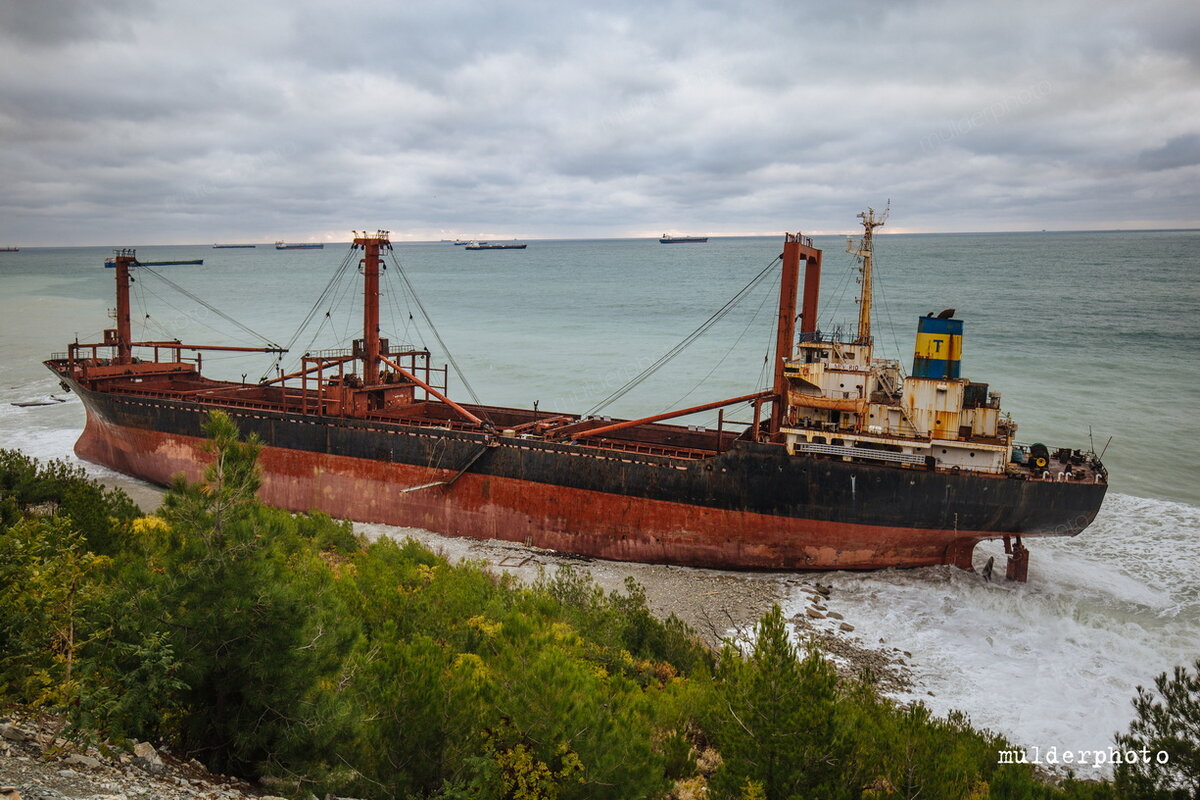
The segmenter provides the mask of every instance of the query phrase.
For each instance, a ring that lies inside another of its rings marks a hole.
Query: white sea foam
[[[57,459],[82,464],[73,453],[73,447],[78,435],[78,431],[59,428],[31,427],[33,426],[6,432],[4,447],[21,451],[25,455],[44,461]]]
[[[1200,653],[1200,607],[1189,569],[1200,560],[1200,509],[1188,505],[1111,494],[1096,524],[1075,540],[1031,541],[1030,583],[986,582],[981,577],[947,567],[873,573],[827,573],[820,579],[835,586],[830,607],[844,614],[865,642],[910,651],[917,690],[898,699],[923,701],[939,714],[959,708],[977,725],[1001,732],[1020,745],[1096,750],[1110,745],[1115,732],[1127,730],[1137,685],[1149,685],[1156,674],[1193,661]],[[995,554],[998,574],[1003,574],[1003,549],[989,542],[976,553],[977,564]],[[803,596],[795,596],[788,611],[802,611]]]

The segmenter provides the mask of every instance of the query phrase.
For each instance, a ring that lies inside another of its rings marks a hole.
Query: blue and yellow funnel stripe
[[[919,320],[912,374],[913,377],[934,378],[960,378],[960,365],[962,350],[962,334],[963,324],[961,320],[946,318],[923,317]]]

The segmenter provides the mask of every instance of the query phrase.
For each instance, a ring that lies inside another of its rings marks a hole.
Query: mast
[[[115,363],[125,365],[132,364],[132,343],[129,289],[130,283],[130,266],[137,263],[134,249],[115,250],[116,296],[116,316],[115,343],[117,350]]]
[[[379,230],[373,235],[369,235],[365,232],[360,236],[356,234],[353,245],[363,249],[364,255],[360,262],[364,274],[363,335],[360,359],[363,365],[363,383],[368,386],[379,383],[381,360],[381,345],[379,333],[379,281],[380,251],[385,248],[390,250],[389,231]]]
[[[864,232],[861,240],[856,244],[852,239],[848,239],[846,251],[856,256],[861,262],[861,294],[859,302],[859,314],[858,333],[855,344],[871,344],[871,313],[872,303],[873,229],[885,225],[888,209],[877,221],[874,215],[874,209],[870,207],[857,215],[862,222]]]
[[[800,321],[800,341],[816,341],[819,337],[818,324],[818,306],[821,271],[821,259],[822,251],[811,247],[811,239],[806,239],[802,254],[806,262],[802,306]]]
[[[800,261],[806,261],[804,304],[802,315],[802,328],[806,335],[815,335],[821,251],[813,247],[811,238],[795,234],[785,234],[777,325],[772,411],[770,421],[770,436],[774,436],[783,424],[787,402],[787,380],[785,376],[785,364],[793,357],[796,338],[796,309],[798,290]]]
[[[134,267],[202,263],[202,261],[166,261],[144,262],[137,260],[135,249],[117,249],[114,258],[105,260],[105,268],[114,268],[116,283],[116,309],[109,311],[116,323],[116,328],[103,330],[104,342],[88,345],[80,345],[77,340],[72,348],[90,347],[94,349],[102,346],[116,348],[112,363],[118,365],[133,365],[132,347],[153,347],[156,351],[152,362],[158,362],[158,348],[174,350],[177,362],[181,350],[199,351],[204,350],[235,352],[264,352],[285,353],[285,349],[272,346],[262,348],[213,345],[184,345],[179,340],[165,341],[133,341],[131,332],[130,285],[133,281],[130,269]],[[199,301],[212,310],[216,311],[206,303]]]

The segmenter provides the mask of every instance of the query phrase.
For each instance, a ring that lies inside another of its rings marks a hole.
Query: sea
[[[1017,440],[1100,451],[1111,476],[1111,488],[1095,523],[1073,540],[1032,540],[1028,584],[991,581],[950,567],[812,576],[834,588],[831,601],[865,643],[907,652],[915,687],[899,699],[924,702],[939,714],[955,709],[1026,748],[1105,751],[1129,724],[1137,686],[1151,686],[1156,675],[1200,658],[1200,275],[1200,231],[1113,231],[938,235],[877,233],[873,330],[877,355],[911,363],[918,317],[952,308],[965,323],[962,376],[989,383],[1019,425]],[[448,242],[395,243],[382,284],[382,323],[387,339],[430,347],[435,365],[447,365],[449,396],[486,403],[623,417],[646,415],[752,392],[768,384],[782,237],[728,237],[697,244],[662,245],[652,239],[530,240],[525,250],[467,251]],[[327,244],[324,250],[214,249],[210,246],[143,246],[128,241],[142,261],[203,259],[203,264],[135,269],[132,328],[137,339],[232,345],[289,346],[288,355],[204,353],[204,370],[215,377],[253,381],[294,367],[304,352],[347,346],[362,327],[357,259],[345,244]],[[0,445],[43,459],[70,460],[85,413],[40,363],[72,342],[97,342],[112,324],[114,270],[103,268],[114,247],[25,248],[0,254]],[[858,270],[844,237],[814,237],[824,252],[821,330],[851,332],[857,320]],[[85,462],[87,472],[136,491],[139,483]],[[987,542],[975,552],[978,567],[992,555],[1003,574],[1002,546]],[[804,592],[788,589],[785,612],[803,613]],[[727,410],[725,425],[750,419],[745,407]],[[687,421],[715,427],[716,411]]]

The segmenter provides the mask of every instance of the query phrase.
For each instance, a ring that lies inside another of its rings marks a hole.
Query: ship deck
[[[178,371],[176,364],[144,362],[119,373],[107,373],[61,360],[49,362],[56,371],[67,374],[89,388],[132,396],[194,403],[219,408],[227,407],[283,413],[331,417],[321,411],[319,394],[315,390],[215,380],[203,377],[191,370]],[[647,423],[594,440],[584,438],[577,441],[575,446],[692,460],[708,458],[728,448],[741,431],[698,429],[694,426]],[[355,421],[477,432],[478,426],[459,419],[451,407],[435,400],[419,400],[400,406],[370,411],[354,417]],[[531,431],[536,425],[552,420],[562,423],[582,423],[586,427],[590,421],[574,414],[495,406],[463,404],[464,408],[491,423],[496,429],[529,439],[542,438]],[[597,427],[614,421],[606,416],[591,420]]]
[[[55,358],[46,364],[60,374],[90,389],[130,396],[193,403],[214,408],[233,408],[285,414],[309,415],[327,420],[340,418],[323,410],[319,391],[299,387],[219,381],[201,376],[190,363],[146,361],[117,368],[86,361]],[[557,440],[586,450],[632,453],[692,462],[713,457],[729,449],[736,440],[748,438],[750,426],[740,422],[731,430],[653,422],[648,422],[595,437],[562,437]],[[576,414],[476,404],[462,404],[465,409],[488,422],[501,434],[529,440],[542,440],[541,430],[548,425],[567,426],[580,431],[621,421],[606,417],[584,418]],[[479,433],[479,426],[461,419],[451,405],[432,399],[425,399],[342,418],[356,422]],[[1051,449],[1046,466],[998,474],[971,471],[982,478],[1014,478],[1042,482],[1104,482],[1108,476],[1068,449]],[[897,469],[923,469],[927,467],[879,461],[869,449],[858,456],[805,454],[812,459],[833,458]],[[937,470],[952,473],[957,469],[941,467]]]

